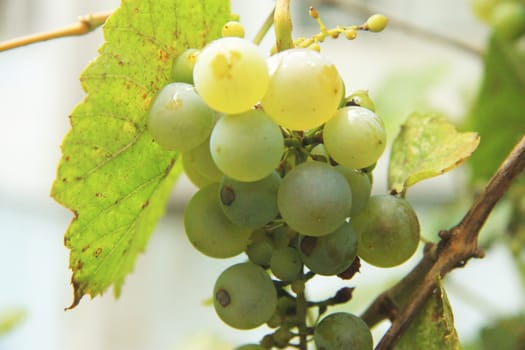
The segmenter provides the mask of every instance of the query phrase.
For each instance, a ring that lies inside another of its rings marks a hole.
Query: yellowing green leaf
[[[457,334],[454,325],[453,314],[445,291],[440,280],[434,292],[410,324],[409,328],[404,332],[394,350],[457,350],[461,349]]]
[[[407,188],[422,180],[440,175],[460,165],[469,157],[479,144],[479,138],[477,134],[472,132],[459,133],[455,128],[445,117],[435,114],[427,114],[413,113],[402,126],[399,134],[394,141],[389,165],[388,176],[389,188],[399,193],[405,192]]]
[[[489,41],[484,60],[484,78],[476,101],[466,119],[466,127],[479,133],[482,139],[481,144],[469,163],[471,170],[472,179],[477,182],[485,183],[495,171],[513,147],[525,133],[525,52],[519,50],[513,43],[499,39],[495,36]]]
[[[160,0],[152,1],[126,0],[104,25],[105,43],[100,50],[100,56],[86,68],[80,79],[87,96],[74,110],[71,116],[72,128],[64,140],[62,147],[63,154],[51,195],[59,202],[73,211],[75,215],[65,235],[65,244],[70,250],[70,267],[73,272],[74,299],[71,307],[75,307],[86,293],[93,297],[102,293],[112,284],[118,297],[124,278],[132,269],[138,253],[143,251],[151,233],[162,214],[173,184],[181,170],[176,153],[164,151],[152,139],[146,128],[146,118],[148,107],[158,90],[168,82],[173,59],[187,47],[201,47],[207,42],[219,36],[221,27],[229,18],[229,0],[194,1],[190,0]]]

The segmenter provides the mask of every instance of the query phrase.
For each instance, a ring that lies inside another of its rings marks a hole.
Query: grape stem
[[[86,15],[79,17],[78,22],[72,24],[66,27],[46,32],[34,34],[14,39],[0,43],[0,52],[31,44],[69,36],[78,36],[86,34],[94,30],[105,23],[106,19],[110,16],[111,12],[105,13],[95,13]]]
[[[283,51],[294,47],[292,37],[292,23],[290,13],[290,0],[277,0],[276,5],[274,16],[274,22],[276,41],[276,48],[277,52]]]
[[[391,326],[378,344],[376,350],[392,349],[402,334],[407,328],[412,320],[425,303],[436,287],[436,279],[441,278],[455,268],[465,266],[470,258],[483,258],[484,252],[478,248],[477,238],[484,223],[497,202],[508,189],[513,181],[525,168],[525,136],[523,136],[500,166],[496,172],[489,181],[484,191],[479,194],[469,210],[458,224],[449,230],[438,232],[441,239],[437,244],[426,243],[423,258],[410,273],[394,286],[377,297],[362,315],[362,319],[371,327],[388,317],[392,322]]]
[[[253,44],[259,45],[262,41],[263,39],[266,35],[273,24],[275,12],[275,5],[274,7],[259,30],[256,34],[253,40]]]

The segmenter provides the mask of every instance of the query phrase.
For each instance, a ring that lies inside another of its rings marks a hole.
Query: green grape
[[[352,106],[339,109],[335,116],[324,125],[323,136],[325,147],[332,158],[337,162],[349,168],[364,168],[376,162],[384,151],[386,144],[386,132],[382,121],[374,112],[362,107]]]
[[[373,350],[373,340],[371,332],[365,322],[360,318],[350,313],[338,312],[327,316],[314,328],[314,341],[317,349],[328,350],[340,350],[344,349],[353,350]]]
[[[365,207],[371,194],[371,185],[370,178],[365,174],[354,169],[350,169],[341,165],[339,165],[334,168],[343,175],[344,175],[350,187],[352,194],[352,208],[350,214],[350,216],[354,215]]]
[[[323,144],[322,143],[317,145],[310,151],[310,156],[312,160],[316,161],[329,162],[330,158]]]
[[[217,193],[219,189],[219,183],[213,183],[201,189],[191,198],[186,207],[184,213],[184,225],[187,236],[192,245],[199,251],[205,255],[215,258],[227,258],[235,256],[241,253],[246,249],[251,232],[249,228],[240,227],[234,224],[225,216],[217,199]]]
[[[304,48],[296,48],[277,53],[268,60],[270,71],[270,84],[261,102],[264,109],[276,123],[284,127],[295,130],[305,130],[318,127],[331,118],[336,111],[342,98],[343,84],[336,67],[330,63],[317,52]]]
[[[280,129],[262,110],[252,110],[236,115],[224,115],[216,124],[211,135],[210,145],[212,157],[219,169],[227,176],[239,181],[251,182],[260,180],[270,175],[276,168],[281,158],[284,148],[284,140]]]
[[[263,268],[252,263],[242,263],[231,266],[221,273],[216,282],[214,288],[214,305],[216,312],[222,321],[234,328],[243,329],[249,329],[258,327],[269,320],[275,312],[277,304],[277,293],[272,280]]]
[[[290,247],[285,247],[274,251],[270,263],[270,268],[274,276],[285,282],[291,282],[299,278],[301,274],[302,270],[302,263],[301,258],[297,249]]]
[[[494,9],[490,17],[490,23],[496,35],[506,39],[513,40],[525,34],[525,3],[515,2],[504,2],[494,7]]]
[[[292,229],[305,235],[314,236],[322,236],[334,231],[341,226],[350,213],[352,200],[351,191],[345,177],[326,163],[313,161],[300,164],[291,170],[283,179],[278,194],[278,206],[282,217]]]
[[[351,265],[357,254],[357,238],[355,233],[350,224],[345,222],[341,227],[334,232],[324,236],[320,237],[300,236],[298,245],[301,258],[305,265],[313,272],[322,275],[336,275],[346,270]]]
[[[246,254],[251,261],[256,264],[265,267],[269,266],[274,249],[274,245],[271,237],[262,229],[258,229],[253,232],[251,236],[250,242],[245,251]]]
[[[473,11],[478,17],[480,19],[485,22],[489,22],[492,13],[495,7],[499,4],[508,0],[469,0],[470,4]]]
[[[225,37],[212,42],[205,47],[198,56],[194,69],[194,83],[196,89],[204,101],[212,108],[223,113],[236,114],[244,112],[252,108],[265,94],[269,81],[269,74],[266,60],[259,47],[247,40],[235,37]]]
[[[267,350],[267,349],[257,344],[246,344],[241,346],[240,346],[234,349],[235,350]]]
[[[358,106],[369,109],[373,112],[375,112],[375,105],[372,100],[368,95],[368,91],[364,90],[357,90],[349,96],[345,98],[345,101],[344,106]]]
[[[258,181],[252,182],[241,182],[230,178],[226,176],[222,178],[219,194],[219,199],[225,214],[231,221],[240,226],[255,228],[261,227],[272,220],[278,214],[277,201],[277,194],[281,181],[280,177],[275,171],[268,176]]]
[[[225,37],[235,37],[244,38],[245,34],[244,26],[239,22],[237,21],[228,21],[222,28],[222,36]]]
[[[398,265],[404,262],[410,258],[417,248],[420,236],[420,227],[416,214],[408,202],[404,199],[389,195],[375,195],[370,198],[365,208],[351,218],[350,222],[357,234],[358,244],[358,256],[370,264],[380,267],[390,267]]]
[[[366,22],[367,29],[372,32],[379,32],[383,31],[386,27],[388,22],[388,18],[381,14],[375,14],[368,18]]]
[[[172,68],[172,80],[176,82],[182,82],[190,84],[193,84],[193,70],[199,51],[193,48],[189,48],[177,57],[174,62]]]
[[[166,149],[184,152],[193,148],[204,142],[209,135],[213,127],[215,119],[215,112],[205,104],[196,92],[192,85],[184,83],[172,83],[163,87],[157,95],[150,107],[149,111],[148,128],[154,140]]]
[[[209,137],[207,140],[198,146],[182,154],[182,159],[184,170],[190,181],[200,188],[212,183],[217,183],[221,181],[223,175],[215,164],[211,156],[209,142]]]

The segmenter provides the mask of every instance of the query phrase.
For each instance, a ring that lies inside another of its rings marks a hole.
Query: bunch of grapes
[[[224,28],[225,36],[210,43],[200,51],[189,49],[177,58],[173,67],[173,81],[158,93],[149,110],[149,130],[155,141],[164,148],[181,152],[185,173],[199,189],[186,206],[184,216],[185,231],[191,244],[204,255],[215,258],[229,258],[245,253],[249,261],[231,266],[218,277],[213,292],[214,307],[218,315],[226,324],[239,329],[251,329],[265,324],[277,330],[263,338],[260,344],[243,346],[237,349],[252,350],[289,346],[295,338],[313,340],[319,349],[372,349],[372,337],[367,325],[358,317],[349,313],[334,313],[311,325],[306,322],[306,311],[317,306],[319,317],[326,311],[327,306],[347,302],[351,296],[351,288],[342,288],[333,298],[320,302],[306,302],[305,283],[316,274],[349,279],[359,268],[359,257],[373,265],[387,267],[401,264],[414,253],[419,241],[419,225],[416,215],[406,200],[392,195],[371,195],[371,170],[385,149],[386,135],[382,120],[374,111],[374,105],[363,90],[345,97],[345,87],[336,67],[318,52],[308,48],[294,48],[266,57],[255,44],[242,38],[242,26],[229,22]]]

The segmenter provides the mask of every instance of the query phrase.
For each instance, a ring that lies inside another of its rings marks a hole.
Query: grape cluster
[[[188,239],[198,251],[212,258],[229,258],[245,252],[249,261],[231,266],[219,275],[213,290],[214,307],[218,315],[226,324],[239,329],[249,329],[265,324],[278,330],[263,339],[259,345],[246,345],[238,349],[263,349],[287,346],[294,337],[311,336],[319,349],[372,349],[372,340],[369,329],[361,319],[349,313],[331,314],[312,326],[306,326],[305,308],[318,307],[320,316],[328,306],[350,300],[349,288],[343,288],[335,297],[320,303],[302,303],[305,283],[315,275],[343,275],[358,268],[357,256],[374,265],[386,267],[401,264],[413,254],[419,241],[418,219],[406,200],[392,195],[371,196],[371,170],[385,149],[386,136],[383,124],[366,92],[359,91],[345,98],[345,87],[336,67],[318,52],[307,48],[294,48],[266,57],[256,45],[239,37],[244,33],[236,23],[228,22],[223,31],[224,37],[211,42],[200,51],[191,48],[178,56],[173,66],[173,82],[162,88],[152,103],[149,113],[149,131],[156,142],[166,149],[180,152],[186,175],[199,189],[184,209],[184,226]]]

